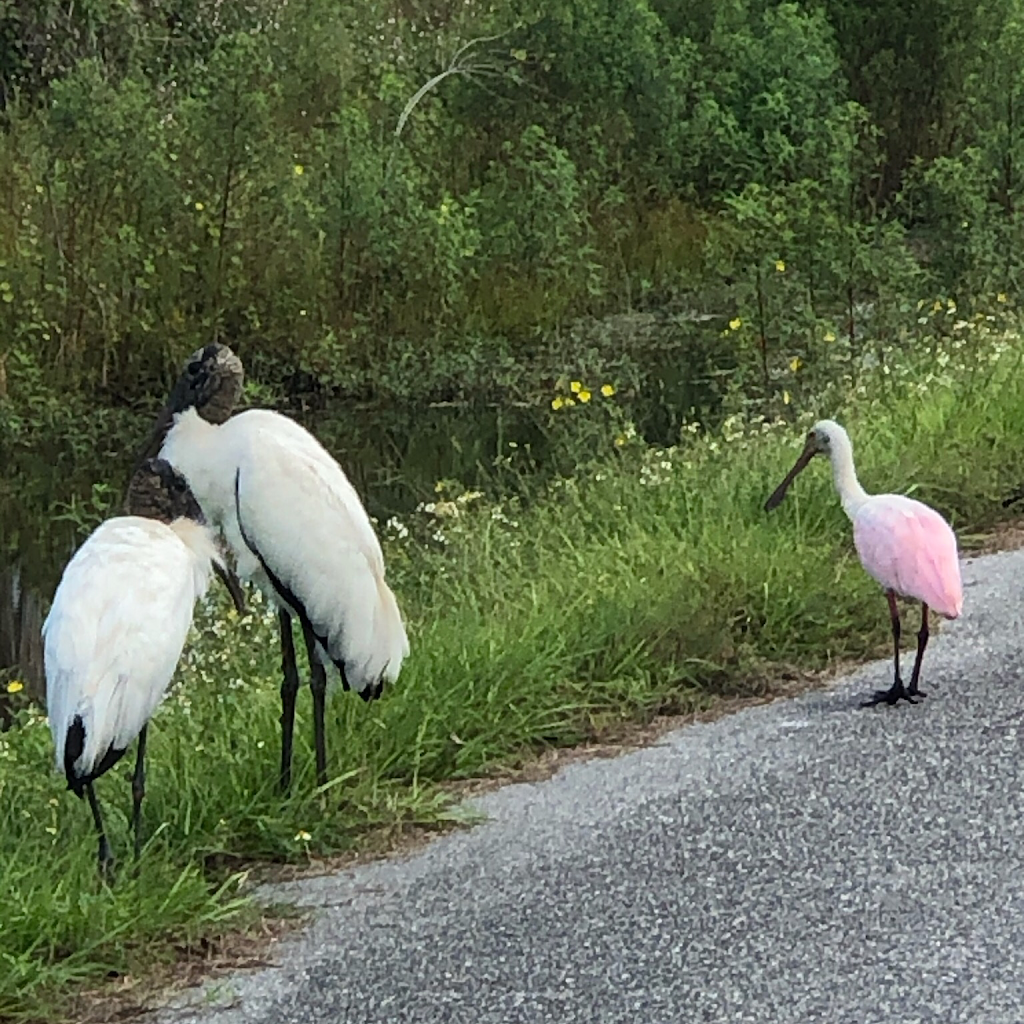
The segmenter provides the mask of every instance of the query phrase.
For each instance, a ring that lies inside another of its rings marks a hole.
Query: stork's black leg
[[[282,712],[281,717],[282,736],[280,784],[281,793],[287,793],[290,788],[296,696],[299,688],[299,680],[295,657],[291,618],[287,611],[279,609],[279,621],[281,640],[283,681],[281,687]]]
[[[148,726],[144,726],[139,734],[135,770],[132,781],[134,845],[134,853],[136,861],[140,858],[141,847],[141,806],[145,791],[145,771],[144,764]]]
[[[923,697],[927,695],[919,689],[919,679],[924,653],[929,639],[928,610],[927,604],[922,604],[922,624],[918,636],[918,645],[916,657],[909,686],[907,690],[908,695],[912,697]]]
[[[85,788],[98,837],[98,861],[100,873],[103,879],[109,883],[112,879],[113,858],[105,832],[98,800],[95,794],[92,781],[86,783]]]
[[[310,627],[304,623],[303,630],[310,671],[310,688],[312,696],[314,720],[314,733],[317,786],[323,786],[327,782],[324,726],[326,683],[326,670],[316,651],[316,641]]]
[[[912,695],[908,693],[900,674],[899,665],[899,656],[901,629],[898,609],[895,593],[888,590],[886,594],[889,605],[894,645],[894,681],[892,687],[888,690],[876,691],[874,695],[866,701],[862,702],[862,707],[868,707],[883,703],[894,705],[901,699],[905,699],[912,703],[916,703]]]

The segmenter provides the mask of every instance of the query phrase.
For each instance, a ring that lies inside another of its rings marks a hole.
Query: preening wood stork
[[[846,514],[852,522],[854,543],[863,568],[884,588],[889,606],[894,643],[894,681],[890,689],[877,691],[863,706],[885,703],[894,706],[901,698],[913,703],[925,694],[918,688],[922,663],[929,636],[928,607],[953,620],[962,612],[963,596],[955,533],[938,512],[921,502],[898,494],[869,495],[860,484],[855,471],[851,441],[845,429],[833,420],[822,420],[812,426],[799,459],[764,505],[767,512],[780,504],[793,480],[819,452],[831,460],[835,486]],[[896,596],[916,599],[922,603],[922,624],[918,634],[917,654],[908,687],[900,675],[899,661],[901,628]]]
[[[282,740],[280,786],[286,792],[290,786],[295,705],[299,685],[292,631],[292,616],[299,618],[310,667],[317,780],[322,786],[327,780],[324,726],[327,662],[337,666],[344,690],[354,689],[365,701],[380,697],[384,683],[394,683],[410,647],[396,599],[386,582],[382,549],[360,499],[338,463],[307,430],[286,416],[267,410],[250,410],[230,415],[242,391],[243,367],[229,347],[211,343],[188,359],[142,457],[158,452],[184,475],[208,519],[223,530],[240,575],[255,582],[278,607],[282,652]]]
[[[182,476],[163,460],[146,460],[133,475],[127,498],[128,515],[106,520],[89,537],[66,566],[43,629],[48,716],[56,751],[56,763],[76,796],[88,798],[99,840],[100,871],[108,873],[112,859],[93,782],[118,762],[134,739],[139,738],[132,786],[135,853],[139,853],[147,723],[166,694],[191,624],[195,600],[205,593],[212,568],[223,564],[212,533],[204,524],[201,510]]]

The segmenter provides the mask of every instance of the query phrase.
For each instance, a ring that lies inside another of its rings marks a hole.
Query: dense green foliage
[[[1021,48],[1024,19],[1022,0],[903,2],[721,0],[701,6],[646,0],[519,0],[513,3],[382,2],[165,0],[155,4],[3,0],[0,39],[0,430],[21,438],[48,419],[47,404],[71,391],[115,405],[158,390],[183,353],[215,337],[233,341],[256,378],[277,389],[325,388],[362,397],[488,397],[505,374],[528,396],[551,382],[533,364],[544,349],[561,349],[558,327],[581,316],[666,305],[691,306],[754,323],[757,343],[727,342],[755,382],[796,354],[813,359],[827,330],[895,339],[911,314],[906,297],[1011,293],[1020,274]],[[445,67],[449,75],[408,104]]]
[[[67,982],[99,981],[108,970],[134,973],[180,946],[245,918],[237,879],[220,884],[245,857],[299,860],[350,847],[375,828],[437,822],[452,814],[437,785],[517,762],[542,747],[579,741],[619,722],[703,706],[716,693],[754,693],[781,665],[808,668],[889,648],[888,616],[879,587],[858,567],[826,464],[818,459],[770,517],[761,505],[798,452],[804,425],[765,421],[747,426],[735,411],[714,435],[687,434],[679,444],[660,450],[643,443],[596,380],[564,383],[550,428],[578,450],[604,441],[603,451],[529,503],[492,501],[451,481],[416,513],[381,524],[391,578],[408,617],[415,652],[385,700],[368,705],[337,692],[328,707],[330,781],[322,795],[314,791],[308,697],[300,700],[294,795],[283,801],[274,788],[279,745],[278,655],[273,616],[257,600],[241,621],[216,589],[182,661],[178,685],[152,722],[145,819],[150,836],[137,880],[127,864],[112,891],[98,884],[89,810],[63,790],[42,713],[16,693],[17,727],[0,736],[0,1014],[55,1020],[54,1002]],[[1018,482],[1024,469],[1024,382],[1016,335],[993,334],[984,320],[935,345],[928,361],[898,356],[865,372],[862,384],[828,396],[852,432],[862,480],[871,491],[907,488],[951,516],[961,535],[992,525],[1001,510],[995,498]],[[127,851],[130,757],[97,784],[117,852]]]

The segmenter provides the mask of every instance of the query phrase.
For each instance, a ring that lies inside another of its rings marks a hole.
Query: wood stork
[[[48,716],[55,747],[57,768],[65,773],[69,788],[80,798],[87,795],[99,840],[99,865],[102,873],[108,874],[112,859],[93,782],[119,761],[134,738],[139,737],[132,787],[135,854],[139,854],[147,723],[166,694],[191,624],[195,600],[205,593],[212,568],[223,563],[212,531],[205,526],[201,511],[182,476],[163,460],[146,460],[133,475],[127,498],[128,515],[106,520],[89,537],[66,566],[43,629]]]
[[[295,705],[299,685],[291,618],[299,618],[310,668],[317,783],[327,783],[324,720],[327,662],[337,666],[344,690],[353,689],[366,701],[380,697],[384,683],[394,683],[410,647],[396,599],[386,582],[382,549],[360,499],[338,463],[309,432],[291,419],[273,411],[256,409],[230,415],[242,391],[243,367],[229,347],[213,343],[191,355],[173,389],[142,457],[159,454],[182,472],[208,519],[222,529],[241,576],[255,582],[277,606],[282,650],[282,737],[280,783],[283,792],[290,788]]]
[[[845,429],[833,420],[822,420],[812,426],[799,459],[764,505],[767,512],[780,504],[793,480],[819,452],[831,460],[835,486],[843,508],[852,523],[855,548],[864,569],[882,586],[888,600],[894,644],[894,681],[890,689],[877,691],[863,706],[894,705],[902,698],[912,703],[926,695],[918,688],[922,663],[929,636],[928,615],[929,607],[948,619],[956,619],[962,611],[963,595],[956,537],[950,526],[938,512],[921,502],[899,494],[869,495],[861,486],[856,475],[851,442]],[[918,636],[917,654],[908,687],[900,675],[899,661],[901,628],[896,596],[919,600],[922,605],[922,623]]]

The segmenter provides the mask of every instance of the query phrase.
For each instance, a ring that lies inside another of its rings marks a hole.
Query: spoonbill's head
[[[793,467],[765,503],[765,510],[770,511],[780,504],[794,479],[810,462],[815,455],[822,454],[831,459],[836,449],[849,448],[850,444],[848,434],[842,426],[833,420],[821,420],[814,424],[806,436],[804,448]]]
[[[152,434],[140,456],[140,460],[155,456],[159,451],[176,414],[192,408],[206,421],[216,424],[224,423],[230,416],[241,395],[244,379],[242,363],[229,347],[221,344],[210,344],[192,354],[186,362],[165,406],[160,412]]]
[[[126,501],[128,514],[156,519],[168,523],[184,517],[199,522],[204,522],[200,507],[188,486],[184,477],[163,459],[147,459],[137,469],[130,480]]]

